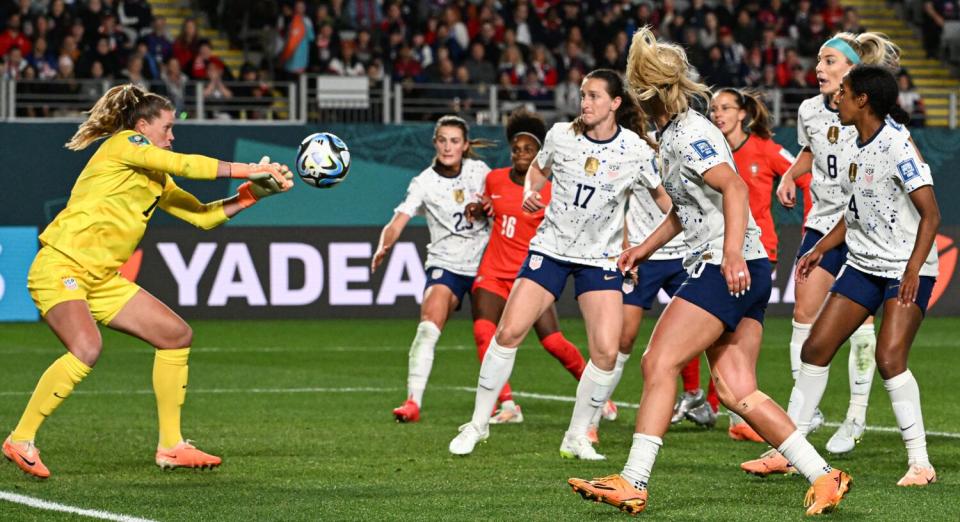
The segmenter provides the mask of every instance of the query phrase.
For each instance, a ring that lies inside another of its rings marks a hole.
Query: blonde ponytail
[[[83,150],[96,140],[110,136],[122,130],[133,129],[139,119],[151,120],[160,115],[161,110],[174,110],[172,103],[165,97],[145,91],[141,88],[132,84],[114,86],[104,94],[87,113],[87,119],[81,124],[72,138],[65,144],[66,148],[76,151]]]
[[[899,70],[900,66],[899,62],[901,53],[901,49],[884,34],[877,32],[866,32],[859,35],[847,32],[839,32],[834,37],[847,43],[860,57],[861,63],[881,66],[893,73]]]
[[[691,67],[683,48],[674,44],[658,42],[650,26],[645,26],[635,33],[629,51],[626,70],[628,84],[641,102],[657,98],[662,102],[668,114],[673,115],[683,112],[690,108],[690,103],[693,98],[699,98],[708,105],[711,95],[708,87],[691,79],[686,73]]]

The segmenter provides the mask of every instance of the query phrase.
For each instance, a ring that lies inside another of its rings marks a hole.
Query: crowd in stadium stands
[[[270,97],[267,80],[289,80],[305,72],[366,77],[378,82],[386,75],[410,88],[424,84],[438,84],[429,97],[454,100],[451,110],[466,109],[486,96],[482,84],[498,85],[500,97],[510,103],[555,106],[559,117],[570,117],[579,111],[579,82],[585,72],[597,67],[623,68],[631,35],[640,26],[650,24],[662,38],[682,43],[703,80],[710,85],[787,89],[783,102],[795,106],[810,93],[793,90],[816,88],[814,61],[820,45],[836,31],[863,32],[856,8],[842,7],[839,0],[677,0],[642,1],[574,0],[465,1],[335,0],[324,1],[230,2],[226,13],[210,10],[211,21],[245,19],[255,30],[259,20],[272,41],[260,46],[260,64],[245,63],[240,72],[230,70],[198,32],[195,19],[186,19],[173,38],[164,18],[152,15],[148,0],[0,0],[0,49],[4,78],[67,80],[49,88],[73,92],[82,88],[68,82],[77,78],[123,79],[147,85],[170,96],[178,107],[183,108],[188,79],[205,81],[205,95],[214,99]],[[249,9],[250,16],[229,16],[229,10]],[[955,16],[956,0],[939,0],[937,6],[952,5]],[[234,79],[253,83],[228,87]],[[200,6],[225,4],[199,0]],[[923,107],[917,97],[913,108]]]

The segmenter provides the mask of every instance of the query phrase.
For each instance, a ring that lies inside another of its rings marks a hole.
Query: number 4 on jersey
[[[855,219],[860,220],[857,206],[854,195],[853,197],[852,195],[850,201],[848,205],[848,210],[853,213]]]

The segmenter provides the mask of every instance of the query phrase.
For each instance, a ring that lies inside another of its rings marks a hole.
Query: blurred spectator
[[[224,69],[220,64],[211,61],[207,63],[206,77],[207,81],[203,90],[204,104],[208,110],[207,115],[212,118],[219,119],[229,119],[232,117],[231,112],[227,110],[234,95],[232,90],[224,84]]]
[[[348,17],[352,22],[354,27],[362,27],[369,28],[379,26],[382,19],[380,8],[378,0],[347,0],[346,4]]]
[[[775,30],[773,26],[768,26],[763,29],[761,40],[757,49],[760,54],[761,60],[763,65],[778,65],[782,60],[782,55],[783,51],[778,44]]]
[[[85,39],[80,42],[83,46],[93,45],[98,36],[102,18],[106,14],[101,0],[88,0],[86,4],[79,10],[78,19],[84,24],[84,29]]]
[[[161,92],[169,98],[175,107],[177,114],[179,114],[186,110],[186,92],[188,80],[186,76],[182,72],[179,60],[172,56],[166,60],[161,76],[162,86]]]
[[[703,48],[708,48],[717,43],[719,39],[719,28],[717,14],[709,10],[704,17],[704,26],[696,30],[695,33],[699,42],[699,46]]]
[[[368,64],[372,62],[377,55],[377,51],[373,45],[371,35],[369,31],[365,29],[362,29],[357,32],[355,47],[355,54],[360,61]]]
[[[340,46],[340,55],[331,60],[329,67],[330,73],[342,76],[364,76],[366,73],[366,67],[355,55],[352,40],[344,43]]]
[[[777,82],[779,86],[786,87],[790,84],[796,70],[803,71],[804,67],[800,61],[796,50],[792,49],[788,49],[785,53],[784,60],[777,67]]]
[[[563,53],[559,59],[557,65],[561,75],[565,75],[567,71],[572,68],[577,68],[583,71],[592,70],[594,63],[582,50],[579,45],[574,42],[569,41],[565,44]]]
[[[737,0],[721,0],[714,10],[718,18],[718,23],[720,27],[726,27],[731,28],[735,25],[736,19],[736,14],[738,11],[737,4]]]
[[[558,76],[557,71],[552,62],[552,58],[543,44],[537,44],[533,49],[529,70],[534,72],[541,84],[547,87],[551,87],[556,85],[558,81]],[[616,52],[614,47],[615,58],[616,60]]]
[[[140,56],[143,61],[143,68],[144,74],[148,79],[153,80],[160,78],[160,65],[162,61],[157,59],[150,51],[147,45],[144,41],[140,41],[134,50],[133,53]]]
[[[729,67],[724,58],[723,53],[719,45],[714,45],[708,51],[706,61],[699,70],[701,81],[709,86],[718,87],[727,87],[735,85],[734,78],[730,73]]]
[[[745,48],[753,47],[759,40],[759,32],[754,20],[748,11],[744,9],[739,12],[737,16],[737,21],[732,31],[735,40]]]
[[[831,34],[825,24],[821,14],[817,13],[811,15],[809,24],[805,29],[800,29],[800,36],[797,45],[797,49],[800,55],[806,57],[815,57],[818,53],[821,46],[829,38]]]
[[[748,52],[747,58],[744,69],[743,76],[740,78],[739,85],[750,87],[757,87],[761,85],[763,81],[764,69],[765,65],[763,59],[763,55],[760,49],[755,47]]]
[[[20,48],[16,46],[12,46],[7,52],[4,58],[2,73],[2,78],[8,80],[16,80],[20,79],[22,70],[26,68],[28,65],[27,61],[23,58],[23,54]]]
[[[180,63],[181,69],[190,67],[196,55],[200,39],[197,28],[196,20],[192,18],[186,18],[183,23],[179,34],[173,43],[172,52]]]
[[[560,16],[556,7],[548,9],[545,20],[541,25],[540,31],[542,35],[541,41],[551,49],[557,49],[562,45],[566,38],[567,33]]]
[[[43,80],[51,79],[56,76],[56,63],[55,58],[48,48],[48,41],[44,38],[39,38],[34,42],[33,51],[27,56],[26,60],[35,70],[37,78]]]
[[[545,88],[539,79],[536,72],[532,69],[527,71],[524,77],[522,88],[520,92],[519,100],[531,102],[542,110],[542,105],[546,102],[552,101],[553,97],[548,89]]]
[[[507,74],[512,85],[518,85],[526,72],[527,67],[518,48],[515,44],[514,46],[507,47],[501,56],[501,61],[498,68],[499,74]]]
[[[46,18],[50,23],[49,31],[51,47],[58,47],[64,37],[70,32],[70,28],[73,22],[73,18],[70,12],[66,8],[63,0],[52,0]]]
[[[844,16],[844,9],[839,0],[826,0],[826,4],[821,13],[824,23],[829,31],[835,32],[839,30],[842,24]]]
[[[330,62],[338,52],[338,43],[337,36],[330,24],[324,24],[320,28],[315,40],[310,56],[309,67],[309,71],[323,74],[328,73]]]
[[[509,73],[505,72],[501,72],[498,77],[498,99],[501,105],[501,109],[506,113],[524,104],[520,100],[519,91],[513,84]]]
[[[250,63],[244,63],[241,68],[240,79],[244,83],[233,88],[234,104],[245,107],[244,116],[250,119],[266,119],[269,114],[269,108],[273,102],[271,89],[267,82],[262,78],[259,71]]]
[[[943,29],[946,22],[960,20],[960,3],[956,0],[928,0],[923,3],[924,18],[922,34],[923,36],[923,44],[928,58],[935,58],[939,57],[939,51]]]
[[[571,120],[580,114],[580,105],[581,101],[580,90],[583,77],[583,72],[577,68],[572,68],[568,70],[565,80],[557,85],[554,94],[554,100],[560,119],[567,120]]]
[[[191,65],[190,74],[191,77],[198,80],[208,80],[208,74],[210,70],[210,63],[217,66],[219,74],[229,80],[233,79],[232,73],[220,57],[213,54],[212,45],[209,40],[204,39],[199,42],[197,54]]]
[[[499,62],[500,49],[497,40],[496,30],[492,23],[484,23],[481,27],[480,32],[472,43],[482,45],[484,49],[483,57],[492,65]]]
[[[625,69],[626,61],[626,57],[622,57],[617,50],[616,45],[612,42],[605,45],[602,57],[597,61],[596,66],[598,68],[607,68],[617,70],[621,70]]]
[[[734,40],[732,31],[724,27],[719,32],[721,36],[719,46],[723,56],[724,62],[731,74],[736,77],[741,70],[741,67],[744,63],[746,55],[745,46],[738,41]]]
[[[102,18],[101,24],[98,29],[100,36],[107,39],[111,51],[117,52],[121,56],[126,54],[132,48],[132,41],[127,34],[118,26],[116,16],[112,14],[105,14]]]
[[[496,80],[496,71],[491,62],[486,59],[485,54],[485,47],[480,41],[476,41],[471,45],[470,52],[470,58],[463,64],[467,67],[469,76],[473,82],[483,84],[493,84]]]
[[[844,9],[844,14],[840,31],[849,32],[855,34],[860,34],[867,31],[866,27],[861,24],[859,14],[855,7],[848,7]]]
[[[121,73],[121,78],[125,81],[133,84],[142,88],[148,92],[152,90],[149,81],[143,74],[144,64],[142,56],[137,54],[133,54],[128,58],[126,67]]]
[[[413,58],[411,47],[405,44],[399,49],[398,58],[394,61],[393,70],[393,78],[395,81],[402,82],[406,81],[410,82],[415,81],[419,78],[423,71],[420,62]]]
[[[344,0],[331,0],[329,4],[329,12],[333,26],[338,30],[347,29],[351,29],[355,27],[353,24],[346,6]]]
[[[906,111],[911,117],[909,124],[910,127],[921,127],[925,126],[925,107],[921,96],[913,83],[912,79],[906,70],[902,69],[898,75],[898,80],[899,92],[897,101],[898,105]]]
[[[791,25],[788,32],[791,39],[795,40],[799,40],[802,32],[809,30],[810,20],[813,14],[811,0],[798,0],[796,4],[795,10],[791,21]]]
[[[96,42],[94,47],[83,54],[77,63],[76,68],[78,74],[83,77],[88,77],[92,63],[97,60],[103,65],[105,77],[114,78],[119,74],[121,68],[119,58],[116,52],[110,50],[109,41],[106,37],[100,37]]]
[[[17,92],[19,97],[27,103],[19,102],[16,115],[20,117],[45,117],[49,116],[49,107],[46,105],[36,105],[28,102],[37,94],[46,94],[51,85],[47,82],[37,82],[36,72],[32,66],[28,64],[21,73],[21,79],[17,86]]]
[[[684,13],[684,17],[688,25],[697,29],[700,29],[706,27],[706,15],[710,12],[710,8],[706,6],[704,0],[692,0],[691,4]]]
[[[312,21],[306,15],[306,4],[304,0],[297,0],[294,5],[293,17],[287,25],[284,44],[279,57],[279,61],[289,79],[306,71],[310,57],[310,46],[316,36],[314,32]],[[324,25],[329,28],[329,23]]]
[[[135,38],[142,34],[152,26],[153,20],[152,10],[147,0],[121,0],[118,9],[118,16],[120,24],[124,27],[128,27],[132,29]]]
[[[396,33],[400,33],[400,39],[405,41],[409,37],[409,32],[406,23],[403,19],[400,5],[396,2],[391,2],[386,8],[386,16],[384,20],[380,22],[378,28],[382,40],[381,44],[384,48],[388,46],[388,38]]]
[[[150,53],[158,63],[165,63],[167,59],[173,54],[173,42],[169,39],[166,26],[166,18],[162,16],[158,16],[153,19],[150,31],[143,36],[142,40],[147,46]]]
[[[626,23],[622,13],[622,5],[615,3],[603,8],[589,29],[588,34],[589,41],[591,47],[596,50],[601,49],[605,49],[606,45],[612,42],[615,35],[626,27]]]
[[[59,58],[58,63],[58,71],[55,82],[49,87],[49,93],[61,96],[67,99],[73,98],[81,92],[80,85],[77,81],[74,67],[74,63],[72,59],[64,55]],[[69,110],[62,110],[58,111],[54,111],[54,115],[68,115],[72,112]]]
[[[57,62],[59,68],[59,58],[62,56],[66,56],[75,61],[80,59],[81,55],[76,38],[71,35],[67,35],[62,41],[57,54]]]
[[[469,44],[470,38],[466,25],[462,22],[460,10],[456,5],[448,5],[444,10],[444,24],[448,27],[450,38],[454,39],[461,50],[466,50]],[[392,4],[396,9],[399,17],[399,6]]]
[[[433,49],[426,42],[423,34],[418,32],[413,36],[411,49],[413,57],[419,62],[422,67],[429,67],[433,62]]]
[[[23,35],[21,31],[21,19],[19,14],[14,13],[8,18],[6,30],[0,34],[0,56],[5,56],[12,47],[17,47],[25,55],[30,54],[32,47],[30,40]]]
[[[486,97],[483,91],[479,87],[475,86],[466,67],[462,65],[456,68],[455,73],[456,82],[462,86],[459,92],[454,98],[452,110],[457,113],[465,112],[483,106],[486,101]]]
[[[698,70],[703,66],[706,61],[706,48],[701,45],[701,41],[698,36],[698,29],[689,26],[684,32],[684,39],[682,43],[686,51],[688,60],[691,65]],[[717,44],[711,44],[708,48]]]
[[[514,32],[516,37],[516,41],[528,47],[535,41],[539,41],[542,35],[541,27],[536,17],[531,17],[528,4],[523,3],[518,3],[513,11],[513,17],[511,21],[508,25]]]
[[[571,33],[575,27],[582,33],[585,27],[584,22],[584,13],[581,12],[581,7],[580,2],[573,0],[567,0],[561,3],[561,13],[562,23],[567,33]]]

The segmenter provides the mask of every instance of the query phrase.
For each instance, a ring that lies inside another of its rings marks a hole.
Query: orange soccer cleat
[[[807,508],[806,515],[816,515],[830,512],[834,510],[852,487],[852,478],[846,473],[840,470],[834,469],[828,473],[816,479],[809,489],[805,497],[804,504]]]
[[[759,458],[745,462],[740,465],[741,469],[746,472],[755,475],[763,477],[773,474],[792,474],[797,473],[796,469],[790,464],[784,456],[775,449],[770,449]]]
[[[25,473],[43,479],[50,477],[49,469],[43,464],[40,458],[39,451],[32,441],[13,442],[9,436],[2,444],[2,452],[7,459],[14,463]]]
[[[728,435],[731,439],[745,441],[751,441],[764,443],[765,441],[756,431],[745,422],[740,422],[742,423],[731,424],[728,429]]]
[[[935,469],[932,467],[924,467],[917,465],[911,465],[906,474],[897,482],[897,486],[913,486],[922,487],[936,482],[937,478]]]
[[[418,404],[411,399],[407,399],[402,405],[392,410],[392,412],[397,422],[401,423],[418,422],[420,417],[420,408]]]
[[[590,480],[575,478],[568,479],[568,483],[576,493],[586,500],[591,500],[597,502],[604,502],[632,515],[637,515],[646,508],[648,494],[646,489],[639,490],[618,474]]]
[[[212,469],[220,465],[222,461],[219,457],[205,453],[194,446],[188,441],[182,441],[171,449],[163,449],[157,448],[155,463],[163,469],[172,469],[180,467],[207,469]]]

